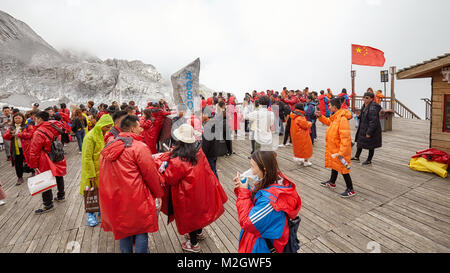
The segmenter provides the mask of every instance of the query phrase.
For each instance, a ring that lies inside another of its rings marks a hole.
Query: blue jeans
[[[217,178],[218,178],[216,167],[217,158],[207,158],[209,164],[211,169]]]
[[[82,145],[85,134],[85,130],[83,129],[80,130],[76,132],[75,133],[77,140],[79,148],[79,151],[82,151]]]
[[[135,239],[135,253],[148,253],[148,233],[142,233],[144,234],[140,234],[131,236],[121,239],[120,240],[120,249],[122,253],[133,253],[133,242]]]

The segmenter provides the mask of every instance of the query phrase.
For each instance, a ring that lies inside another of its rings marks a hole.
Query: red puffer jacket
[[[169,221],[175,220],[179,234],[183,235],[207,226],[220,217],[224,211],[224,205],[228,198],[221,185],[209,166],[208,162],[202,150],[200,148],[197,153],[197,164],[193,166],[190,162],[182,161],[179,157],[169,158],[171,153],[158,154],[155,158],[158,167],[163,161],[168,160],[169,164],[163,175],[165,179],[165,193],[163,198],[162,211],[168,216],[169,187],[171,193],[173,208],[173,214],[169,216]]]
[[[154,134],[152,134],[152,130],[154,129],[153,123],[151,119],[146,120],[144,116],[142,116],[139,121],[140,122],[140,126],[143,130],[143,132],[141,134],[143,138],[144,144],[145,142],[150,149],[153,155],[154,154],[156,153],[156,140],[152,138],[154,138]],[[153,147],[154,149],[150,148]]]
[[[159,108],[155,107],[150,107],[151,110],[152,108],[152,118],[153,116],[154,120],[152,123],[153,128],[150,130],[149,135],[150,142],[148,144],[153,155],[157,153],[156,146],[157,141],[158,143],[160,132],[161,132],[165,117],[171,114],[172,113],[164,111]]]
[[[289,98],[281,100],[285,103],[288,104],[291,109],[291,111],[294,111],[295,109],[295,105],[299,102],[299,98],[295,96],[291,96],[290,100]]]
[[[101,226],[104,231],[112,231],[116,240],[120,239],[133,235],[158,231],[158,220],[155,205],[155,198],[160,198],[164,195],[161,186],[161,181],[156,166],[148,149],[142,141],[141,137],[135,134],[127,132],[121,132],[117,138],[109,143],[101,152],[99,170],[99,197],[102,220]]]
[[[34,131],[34,126],[30,125],[25,125],[21,130],[21,132],[16,136],[20,139],[24,156],[25,161],[29,167],[29,156],[31,141]],[[11,141],[10,150],[12,156],[11,160],[14,167],[15,161],[15,157],[16,153],[15,148],[15,142],[14,140],[15,136],[11,134],[11,130],[16,128],[15,125],[14,127],[10,127],[7,131],[3,136],[4,140],[9,140]]]
[[[27,163],[32,168],[38,168],[40,172],[44,172],[50,170],[52,171],[53,176],[62,176],[66,175],[66,159],[55,163],[51,161],[47,153],[51,152],[51,139],[61,136],[58,130],[51,126],[53,125],[61,129],[61,122],[55,121],[47,121],[35,126],[35,131],[32,138],[30,147],[29,156]]]

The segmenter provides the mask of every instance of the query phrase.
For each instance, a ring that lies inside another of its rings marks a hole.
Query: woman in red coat
[[[195,252],[200,252],[200,246],[197,241],[204,238],[203,228],[218,219],[224,212],[224,204],[228,199],[224,191],[217,178],[210,167],[208,161],[201,148],[200,143],[196,141],[193,127],[187,124],[183,124],[172,133],[177,140],[175,147],[171,152],[162,155],[163,160],[166,159],[168,164],[163,174],[165,181],[165,194],[162,201],[162,211],[169,216],[169,221],[175,220],[179,234],[189,234],[189,239],[182,244],[182,249],[186,251]],[[155,162],[162,162],[158,158]]]
[[[32,125],[25,125],[25,119],[22,113],[18,113],[14,114],[13,119],[11,126],[3,136],[4,139],[11,141],[10,150],[11,160],[12,164],[15,168],[18,179],[16,185],[21,185],[24,181],[23,177],[24,169],[24,160],[29,167],[28,161],[30,146],[33,135],[34,130]],[[32,172],[34,176],[34,169]]]
[[[161,131],[164,124],[164,121],[165,117],[171,114],[171,112],[167,112],[163,110],[157,106],[153,107],[150,107],[152,117],[154,118],[153,123],[152,121],[153,126],[152,130],[149,133],[149,137],[150,141],[148,145],[153,154],[157,153],[156,143],[158,142]]]
[[[155,149],[152,149],[153,146],[155,142],[152,138],[153,138],[152,130],[154,130],[153,120],[152,116],[151,111],[150,109],[146,109],[143,111],[144,115],[139,119],[140,126],[143,130],[142,134],[143,140],[151,150],[152,154],[156,154],[156,146],[155,144]]]

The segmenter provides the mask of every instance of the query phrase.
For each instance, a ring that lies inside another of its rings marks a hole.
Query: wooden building
[[[397,79],[401,79],[432,78],[432,91],[431,96],[432,106],[430,132],[429,139],[430,147],[442,150],[450,154],[450,53],[446,54],[424,62],[398,71],[397,75]]]

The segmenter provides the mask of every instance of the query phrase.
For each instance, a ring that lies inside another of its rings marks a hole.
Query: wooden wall
[[[444,110],[444,95],[450,95],[450,83],[444,82],[441,71],[440,70],[433,72],[432,89],[432,123],[430,128],[431,132],[430,141],[430,147],[442,150],[449,154],[450,154],[450,132],[443,132]]]

